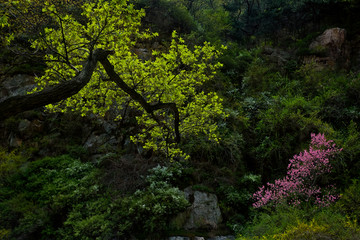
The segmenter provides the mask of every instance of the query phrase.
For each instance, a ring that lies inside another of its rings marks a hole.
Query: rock
[[[91,135],[84,144],[83,147],[88,151],[86,152],[92,153],[96,153],[98,152],[98,148],[105,144],[109,139],[109,136],[106,134],[97,135],[94,133],[91,134]]]
[[[236,239],[235,236],[229,235],[227,236],[218,236],[206,239],[209,240],[234,240]]]
[[[31,123],[29,120],[25,119],[24,119],[20,121],[18,128],[19,132],[23,133],[24,132],[28,131],[29,127],[30,127]]]
[[[19,95],[24,95],[28,92],[32,90],[36,85],[34,82],[34,77],[32,76],[22,74],[18,74],[3,80],[0,84],[0,90],[1,88],[0,95],[0,99],[5,97]]]
[[[324,33],[316,38],[316,40],[311,43],[309,47],[311,49],[315,49],[321,47],[331,48],[330,50],[334,51],[336,53],[340,53],[342,48],[345,43],[346,37],[346,31],[345,29],[337,28],[332,28],[324,31]]]
[[[304,59],[305,63],[312,61],[316,63],[320,69],[327,67],[331,69],[340,68],[350,68],[350,49],[349,45],[346,40],[346,30],[339,28],[332,28],[324,31],[324,33],[319,36],[310,44],[309,49],[323,56],[311,56]]]
[[[33,137],[35,133],[39,133],[43,132],[44,126],[43,121],[36,119],[32,121],[30,121],[27,119],[22,119],[19,123],[18,127],[18,131],[20,135],[19,137],[20,137],[24,140],[31,137],[32,135]]]
[[[115,134],[117,129],[117,125],[113,122],[108,121],[104,121],[103,124],[102,123],[104,129],[107,134],[112,135],[110,134]]]
[[[172,236],[174,237],[169,237],[168,240],[190,240],[190,238],[188,237],[176,236]]]
[[[88,137],[83,145],[84,150],[85,149],[87,153],[92,154],[96,154],[105,152],[114,151],[117,149],[119,143],[116,137],[112,135],[106,133],[98,132],[92,132],[90,136]]]
[[[280,66],[284,66],[292,57],[291,54],[283,50],[270,47],[264,47],[263,51],[263,54],[267,55],[270,60]]]
[[[134,53],[137,55],[139,59],[144,60],[149,60],[151,55],[149,51],[147,50],[149,49],[143,48],[136,48],[135,50],[134,48]]]
[[[186,199],[192,204],[188,210],[188,217],[184,223],[183,228],[188,230],[197,229],[209,229],[209,230],[218,228],[218,224],[221,222],[222,218],[220,209],[218,205],[218,201],[216,195],[214,194],[197,191],[193,191],[191,187],[187,187],[184,191]]]
[[[20,147],[22,144],[22,140],[17,137],[16,134],[12,133],[11,133],[8,138],[8,142],[10,147],[15,147],[13,148]]]
[[[44,122],[38,119],[36,119],[31,122],[31,126],[32,132],[40,133],[43,132],[44,128]]]

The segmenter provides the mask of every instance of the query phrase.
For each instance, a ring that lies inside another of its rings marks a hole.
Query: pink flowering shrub
[[[338,198],[338,196],[334,194],[335,187],[331,185],[323,187],[318,186],[318,179],[323,175],[331,172],[331,166],[329,158],[343,149],[338,149],[332,141],[327,141],[324,134],[317,134],[311,133],[311,143],[308,150],[305,150],[291,159],[287,169],[287,175],[282,179],[275,180],[275,183],[267,183],[267,187],[263,186],[252,196],[255,201],[253,207],[258,208],[268,205],[275,206],[281,204],[287,204],[296,206],[304,202],[310,202],[322,207],[328,206]]]

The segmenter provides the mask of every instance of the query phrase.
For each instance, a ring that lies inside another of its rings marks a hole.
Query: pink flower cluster
[[[291,159],[287,169],[287,175],[282,179],[275,180],[275,183],[267,183],[267,187],[263,186],[252,196],[255,201],[253,207],[258,208],[267,205],[275,206],[281,204],[288,204],[294,206],[300,205],[303,202],[310,202],[322,207],[328,206],[338,198],[338,196],[333,194],[335,187],[333,186],[326,186],[324,189],[317,185],[319,177],[327,173],[331,173],[331,166],[329,158],[343,149],[338,149],[332,141],[327,141],[324,134],[317,134],[311,133],[311,143],[308,150],[306,150],[295,156]]]

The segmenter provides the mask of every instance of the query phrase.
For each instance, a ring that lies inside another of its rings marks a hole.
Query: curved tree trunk
[[[148,114],[160,125],[165,128],[169,127],[160,122],[153,112],[160,109],[168,109],[173,112],[174,118],[175,141],[180,143],[179,118],[179,112],[175,103],[163,103],[149,104],[144,97],[126,84],[114,70],[114,68],[106,57],[113,52],[100,49],[96,49],[89,58],[82,71],[77,76],[70,80],[52,87],[46,89],[42,91],[27,95],[16,96],[10,97],[0,101],[0,120],[4,120],[9,117],[19,113],[39,107],[58,102],[72,96],[80,91],[90,80],[98,62],[102,64],[111,81],[114,81],[118,87],[128,94],[135,101],[139,102]]]
[[[97,62],[107,57],[112,51],[106,51],[101,49],[97,49],[90,56],[83,69],[77,76],[70,80],[55,86],[46,89],[42,91],[27,95],[15,96],[10,97],[6,98],[0,102],[0,120],[4,120],[9,117],[25,111],[29,110],[49,104],[55,103],[72,96],[77,93],[90,81],[92,74],[96,67]]]

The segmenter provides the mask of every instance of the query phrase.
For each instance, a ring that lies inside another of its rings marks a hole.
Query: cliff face
[[[333,70],[338,69],[349,69],[351,66],[350,58],[351,52],[351,46],[349,41],[347,41],[347,33],[345,29],[337,28],[332,28],[326,30],[320,35],[310,44],[309,49],[313,54],[305,57],[304,59],[304,63],[314,62],[319,70],[320,69],[328,68]]]
[[[309,46],[309,50],[313,53],[304,57],[304,63],[314,62],[318,69],[345,70],[351,70],[357,72],[360,70],[360,36],[355,36],[355,38],[351,39],[348,38],[347,30],[342,28],[331,28],[326,30],[320,35],[313,40]]]

